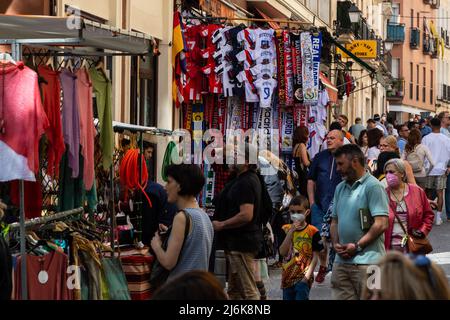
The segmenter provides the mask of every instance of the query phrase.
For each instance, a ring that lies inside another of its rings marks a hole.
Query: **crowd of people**
[[[295,168],[292,172],[279,158],[269,152],[259,153],[258,164],[250,163],[250,155],[255,147],[247,143],[243,156],[245,163],[227,166],[230,172],[229,180],[214,200],[215,212],[211,218],[199,206],[197,199],[205,183],[202,170],[196,165],[173,165],[167,168],[166,202],[176,205],[171,228],[160,223],[148,241],[158,262],[167,272],[162,282],[155,288],[155,299],[201,299],[212,297],[219,299],[252,300],[266,299],[267,295],[263,279],[268,277],[267,262],[271,257],[275,262],[271,267],[280,267],[282,274],[280,286],[285,300],[308,300],[313,282],[322,283],[327,273],[331,272],[331,290],[334,299],[450,299],[450,292],[444,272],[424,255],[433,250],[427,238],[434,224],[441,225],[444,219],[450,221],[450,189],[448,176],[450,172],[450,119],[448,111],[434,117],[397,125],[376,114],[364,127],[360,118],[347,130],[348,120],[345,115],[338,116],[326,136],[322,150],[313,157],[308,154],[308,127],[295,128],[293,152]],[[227,263],[227,291],[213,276],[215,250],[224,250]],[[381,288],[367,288],[368,267],[378,265],[381,271]],[[260,175],[263,166],[272,166],[276,173]],[[187,287],[190,282],[197,289],[190,292]]]

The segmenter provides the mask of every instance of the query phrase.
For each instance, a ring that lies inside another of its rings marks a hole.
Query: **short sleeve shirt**
[[[389,208],[388,207],[388,197],[381,183],[369,173],[367,173],[351,186],[347,182],[343,181],[337,186],[335,194],[332,215],[334,219],[338,218],[338,228],[339,242],[342,244],[351,243],[355,243],[361,239],[365,234],[361,227],[359,209],[367,209],[370,213],[372,217],[383,216],[388,217]],[[385,253],[384,240],[384,234],[382,234],[361,252],[352,258],[344,260],[340,256],[336,256],[336,263],[345,264],[376,264]]]

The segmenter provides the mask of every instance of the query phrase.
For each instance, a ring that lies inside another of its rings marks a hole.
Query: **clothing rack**
[[[313,23],[309,22],[296,21],[281,19],[273,19],[251,18],[232,18],[226,17],[198,16],[185,16],[182,18],[193,20],[210,20],[214,21],[214,20],[227,22],[225,21],[239,21],[260,22],[269,22],[284,23],[290,25],[290,24],[299,25],[313,25]]]
[[[63,18],[39,16],[12,16],[0,15],[2,19],[0,44],[11,45],[11,54],[13,59],[17,61],[21,60],[23,56],[22,47],[27,46],[33,47],[38,46],[52,53],[39,53],[35,55],[50,55],[59,54],[63,56],[72,55],[78,55],[94,57],[122,55],[131,56],[142,56],[149,55],[151,51],[151,37],[140,33],[131,32],[96,23],[84,18],[80,19],[80,25],[74,28],[67,28],[70,17]],[[63,215],[67,216],[82,212],[77,209],[44,218],[27,223],[25,219],[24,190],[24,180],[19,180],[20,216],[19,224],[13,227],[20,229],[20,253],[22,261],[21,268],[21,284],[15,284],[21,286],[23,301],[28,299],[26,251],[26,240],[25,235],[27,227],[47,221]],[[108,50],[111,52],[85,52],[75,48],[67,48],[67,46],[85,47],[103,50]],[[112,207],[111,229],[115,224],[114,206]],[[112,233],[112,245],[114,249],[114,233]]]
[[[44,224],[51,221],[63,220],[64,219],[71,216],[84,213],[84,209],[81,207],[76,209],[65,211],[58,213],[46,216],[40,218],[36,218],[29,220],[25,222],[24,227],[26,229],[30,228],[34,226]],[[20,228],[21,227],[20,223],[17,222],[15,223],[10,224],[10,231],[14,231]]]

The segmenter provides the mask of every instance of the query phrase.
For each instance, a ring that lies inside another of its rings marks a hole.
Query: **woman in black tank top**
[[[305,126],[300,126],[295,129],[293,137],[293,156],[295,167],[298,177],[300,194],[307,197],[307,178],[308,168],[310,165],[310,158],[307,149],[307,143],[309,139],[309,129]]]

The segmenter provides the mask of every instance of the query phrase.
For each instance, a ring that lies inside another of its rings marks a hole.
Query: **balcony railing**
[[[411,30],[410,39],[410,46],[412,49],[416,49],[420,47],[420,29],[416,28],[412,28]]]
[[[387,41],[395,42],[399,43],[404,42],[405,38],[405,25],[403,24],[388,24],[387,29]]]
[[[392,89],[387,91],[387,98],[390,99],[403,99],[404,95],[405,84],[404,79],[393,79],[392,82],[391,87],[392,85]]]

